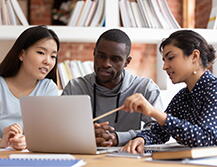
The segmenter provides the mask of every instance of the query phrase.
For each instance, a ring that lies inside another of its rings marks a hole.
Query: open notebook
[[[21,98],[20,102],[24,127],[24,131],[26,138],[27,145],[27,149],[34,152],[44,152],[67,153],[95,154],[118,151],[118,148],[111,148],[107,147],[97,150],[93,123],[91,106],[90,97],[86,95],[74,95],[72,96],[30,96]]]

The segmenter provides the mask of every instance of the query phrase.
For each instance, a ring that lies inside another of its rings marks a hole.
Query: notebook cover
[[[85,164],[84,161],[75,159],[76,160],[54,160],[36,159],[9,159],[4,158],[0,159],[0,166],[5,166],[18,167],[24,166],[41,167],[49,166],[56,167],[56,166],[61,167],[72,167],[77,166],[75,167],[81,166]]]

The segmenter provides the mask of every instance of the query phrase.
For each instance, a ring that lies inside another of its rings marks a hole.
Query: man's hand
[[[135,154],[143,154],[144,152],[144,144],[145,142],[143,138],[139,137],[137,138],[133,139],[135,140],[130,140],[126,145],[121,148],[121,151],[126,152],[127,152]]]
[[[96,142],[97,146],[107,147],[112,146],[116,146],[118,144],[117,141],[117,137],[115,133],[115,129],[113,127],[109,126],[109,122],[103,122],[101,123],[96,123],[94,124],[95,130]]]

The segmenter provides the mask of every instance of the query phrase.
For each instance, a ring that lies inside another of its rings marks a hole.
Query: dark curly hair
[[[215,54],[215,50],[212,45],[209,45],[205,39],[198,33],[191,30],[180,30],[173,33],[161,43],[159,48],[160,52],[162,52],[165,46],[171,44],[179,48],[183,51],[184,55],[187,56],[191,55],[195,48],[196,49],[200,51],[200,58],[202,62],[203,67],[209,67],[213,62],[216,57]]]
[[[126,33],[119,29],[111,29],[107,31],[106,31],[102,34],[101,35],[98,39],[96,43],[96,48],[98,44],[101,40],[107,40],[116,42],[121,43],[127,44],[126,45],[126,49],[127,48],[126,52],[127,56],[130,54],[131,46],[131,41],[130,39]]]

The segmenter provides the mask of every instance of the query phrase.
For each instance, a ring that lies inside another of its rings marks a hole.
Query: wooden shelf
[[[96,41],[101,34],[105,31],[111,28],[111,27],[80,27],[58,26],[47,26],[50,28],[54,30],[57,34],[62,42],[82,42],[86,43],[91,42],[96,42]],[[157,43],[161,42],[164,38],[168,37],[171,33],[181,29],[161,29],[139,28],[122,28],[118,27],[127,33],[131,39],[133,43]],[[6,26],[2,25],[4,26],[0,26],[0,41],[10,40],[14,40],[29,26]],[[209,43],[216,44],[217,40],[216,36],[217,34],[217,30],[207,29],[191,29],[201,34]]]

